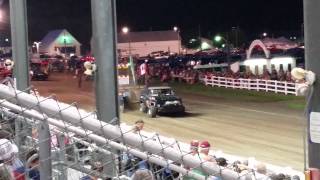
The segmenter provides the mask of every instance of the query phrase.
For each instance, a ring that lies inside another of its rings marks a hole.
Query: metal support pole
[[[58,158],[60,163],[66,162],[66,156],[65,158],[66,153],[65,138],[66,137],[62,134],[56,134],[59,146]],[[66,169],[63,165],[59,164],[58,167],[59,173],[60,173],[58,177],[58,180],[67,180],[67,167]]]
[[[96,102],[98,114],[98,118],[106,122],[112,121],[111,120],[116,117],[119,117],[118,106],[118,93],[117,74],[117,70],[116,39],[116,35],[115,0],[91,0],[92,9],[93,29],[93,50],[96,60],[97,65],[96,82]],[[119,121],[112,123],[118,125]]]
[[[115,125],[119,125],[119,117],[118,94],[117,53],[117,41],[116,34],[117,36],[116,25],[116,15],[115,0],[91,0],[92,13],[93,35],[93,50],[96,60],[97,65],[96,82],[96,100],[97,114],[99,119],[106,122],[111,123]],[[105,156],[105,161],[113,161],[114,163],[107,164],[103,170],[116,177],[117,171],[117,166],[114,160],[116,159],[114,155]],[[117,117],[117,120],[113,122],[110,121]]]
[[[14,72],[14,77],[15,77],[17,81],[17,87],[19,90],[23,90],[29,87],[29,68],[28,45],[28,39],[27,35],[28,35],[27,27],[28,27],[27,23],[27,19],[26,0],[10,0],[10,11],[11,27],[12,45],[13,59],[15,63]]]
[[[304,17],[305,47],[305,51],[306,69],[313,71],[317,75],[317,79],[314,85],[314,89],[309,108],[307,113],[314,112],[320,112],[320,67],[320,43],[319,39],[320,35],[320,26],[319,21],[320,13],[319,8],[320,10],[320,1],[316,0],[304,0]],[[309,167],[316,168],[320,168],[320,144],[315,143],[311,142],[310,137],[310,129],[309,127],[307,131],[308,143],[308,151]],[[308,123],[310,127],[310,120]]]
[[[41,123],[40,123],[38,128],[39,140],[39,155],[40,165],[39,169],[40,173],[40,179],[43,180],[51,180],[52,178],[52,171],[51,152],[51,137],[48,123],[46,120]]]
[[[21,90],[26,90],[29,86],[29,61],[28,54],[27,19],[26,4],[26,0],[10,0],[10,7],[11,33],[12,45],[13,61],[15,62],[14,73],[14,78],[15,78],[14,82],[16,82],[15,87]],[[23,139],[21,136],[21,132],[19,127],[17,132],[16,130],[16,143],[20,150],[22,145]],[[22,126],[25,126],[19,122],[14,123],[23,129],[28,129]],[[31,130],[30,132],[26,133],[31,134]]]

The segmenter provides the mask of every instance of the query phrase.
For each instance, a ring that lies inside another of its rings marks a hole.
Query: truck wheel
[[[157,113],[157,111],[156,107],[150,107],[148,110],[148,116],[152,118],[155,118]]]
[[[140,109],[139,107],[140,112],[146,113],[147,112],[147,108],[145,104],[144,103],[140,103]]]

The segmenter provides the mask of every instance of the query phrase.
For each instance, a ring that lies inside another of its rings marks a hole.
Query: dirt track
[[[280,103],[256,103],[228,101],[195,95],[185,94],[179,94],[183,99],[189,113],[184,117],[176,117],[162,116],[155,119],[151,119],[137,111],[130,111],[121,115],[121,120],[130,124],[139,119],[146,121],[146,131],[155,131],[167,136],[175,137],[176,139],[188,142],[193,139],[197,139],[201,140],[206,139],[212,143],[215,149],[223,150],[223,152],[246,157],[255,157],[259,160],[281,166],[289,166],[299,170],[303,169],[302,123],[303,119],[302,112],[288,109]],[[53,93],[57,95],[61,101],[70,103],[75,101],[79,103],[81,107],[90,110],[94,110],[94,101],[93,88],[91,83],[86,82],[82,88],[77,88],[76,80],[72,79],[72,76],[61,75],[51,76],[51,81],[47,82],[33,82],[34,86],[38,89],[41,95],[47,95]]]

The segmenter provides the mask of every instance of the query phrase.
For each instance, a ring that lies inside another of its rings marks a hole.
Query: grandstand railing
[[[297,95],[297,88],[296,83],[284,81],[267,80],[259,79],[236,79],[223,77],[211,76],[202,76],[204,77],[200,77],[200,81],[204,83],[207,86],[217,87],[221,87],[237,89],[243,89],[261,91],[271,92],[278,93],[283,93],[287,95],[289,94],[296,95]]]

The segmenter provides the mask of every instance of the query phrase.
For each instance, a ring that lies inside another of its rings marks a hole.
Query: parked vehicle
[[[171,87],[164,86],[162,87],[149,87],[145,89],[141,92],[140,101],[140,111],[148,114],[148,116],[154,118],[159,113],[183,113],[185,112],[185,108],[182,102],[181,98],[177,97]]]
[[[49,70],[47,65],[43,65],[42,63],[32,63],[30,64],[31,68],[31,79],[34,80],[43,81],[48,80],[49,74]]]

